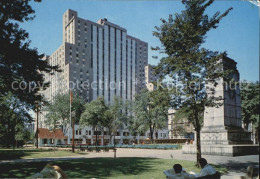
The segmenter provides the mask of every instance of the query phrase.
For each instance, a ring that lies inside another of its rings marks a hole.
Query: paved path
[[[219,156],[203,155],[202,157],[206,158],[209,163],[221,165],[227,167],[230,172],[226,175],[220,178],[226,179],[233,178],[236,176],[240,176],[244,175],[247,166],[252,165],[257,168],[259,168],[259,155],[253,155],[234,157],[223,156]],[[174,159],[187,160],[196,161],[196,155],[192,154],[182,154],[182,150],[164,150],[142,149],[123,149],[119,148],[116,153],[117,157],[142,157],[153,158]],[[111,151],[107,152],[102,152],[98,153],[94,152],[91,152],[86,155],[80,156],[65,157],[53,158],[29,159],[24,159],[10,160],[0,161],[0,163],[15,162],[23,162],[42,161],[65,160],[70,160],[84,158],[108,157],[114,157],[114,153]]]

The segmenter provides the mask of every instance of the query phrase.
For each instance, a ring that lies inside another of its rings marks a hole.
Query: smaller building
[[[68,137],[64,135],[61,129],[55,129],[55,131],[50,131],[49,129],[43,128],[39,128],[38,131],[38,145],[41,146],[45,146],[58,145],[65,144],[65,139]]]
[[[160,74],[154,74],[154,70],[155,66],[151,65],[146,65],[145,68],[145,82],[146,88],[150,91],[151,91],[155,90],[155,86],[154,86],[153,82],[158,82],[156,81],[160,78]]]
[[[183,119],[184,120],[176,121],[174,120],[174,116],[176,112],[177,111],[173,109],[169,109],[168,112],[168,125],[169,135],[169,139],[194,139],[194,132],[193,128],[194,128],[192,124],[190,124],[187,120]]]

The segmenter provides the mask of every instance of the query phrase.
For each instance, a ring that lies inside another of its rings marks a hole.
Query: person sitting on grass
[[[49,164],[47,164],[42,170],[40,173],[37,173],[30,177],[30,178],[35,179],[41,178],[45,178],[62,179],[67,179],[68,177],[66,175],[59,166],[55,165],[53,166]]]
[[[216,174],[216,170],[210,165],[208,164],[206,159],[205,158],[201,158],[200,160],[199,158],[199,164],[201,168],[202,168],[200,173],[199,176],[200,177],[211,175],[212,175]]]
[[[174,172],[174,174],[170,173],[167,174],[164,172],[166,175],[168,179],[194,179],[195,177],[194,175],[186,173],[185,169],[184,171],[181,165],[180,164],[176,164],[173,166]]]

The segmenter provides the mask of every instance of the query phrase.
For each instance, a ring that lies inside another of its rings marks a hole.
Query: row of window
[[[108,131],[104,131],[104,133],[102,134],[102,132],[100,131],[93,131],[93,135],[104,135],[109,135]],[[75,131],[75,135],[82,135],[82,131],[78,129],[78,130]],[[92,135],[92,131],[90,130],[86,130],[85,133],[85,135]],[[123,132],[123,136],[128,136],[131,134],[128,132]],[[120,136],[120,132],[117,132],[116,136]]]

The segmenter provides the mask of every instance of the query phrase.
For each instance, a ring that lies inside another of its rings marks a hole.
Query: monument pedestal
[[[222,79],[218,79],[218,84],[216,87],[209,83],[209,88],[215,88],[215,94],[208,92],[208,96],[221,97],[223,98],[223,105],[216,107],[205,107],[203,127],[200,134],[201,138],[201,150],[202,154],[207,155],[215,155],[234,156],[249,155],[258,154],[258,145],[252,145],[251,137],[251,133],[246,131],[242,128],[241,111],[240,92],[239,83],[234,83],[229,84]],[[224,63],[222,70],[228,69],[232,69],[234,70],[231,76],[235,82],[239,82],[239,73],[236,69],[236,62],[231,59],[227,58],[219,60]],[[197,153],[196,144],[192,145],[184,145],[182,148],[182,153],[193,154]]]
[[[234,156],[253,155],[257,155],[259,154],[258,151],[259,146],[257,145],[227,145],[223,144],[213,145],[207,145],[203,144],[202,143],[201,148],[202,155],[211,155],[230,156]],[[196,154],[197,152],[196,148],[196,144],[191,144],[193,145],[183,145],[182,148],[182,153],[187,154]]]
[[[243,130],[242,128],[227,128],[227,126],[224,130],[224,128],[220,129],[215,129],[209,130],[205,127],[201,132],[201,153],[204,155],[210,155],[231,156],[255,155],[259,154],[259,146],[257,145],[252,145],[251,137],[251,133]],[[182,153],[187,154],[195,154],[197,153],[196,144],[196,143],[192,145],[183,145],[182,148]]]

